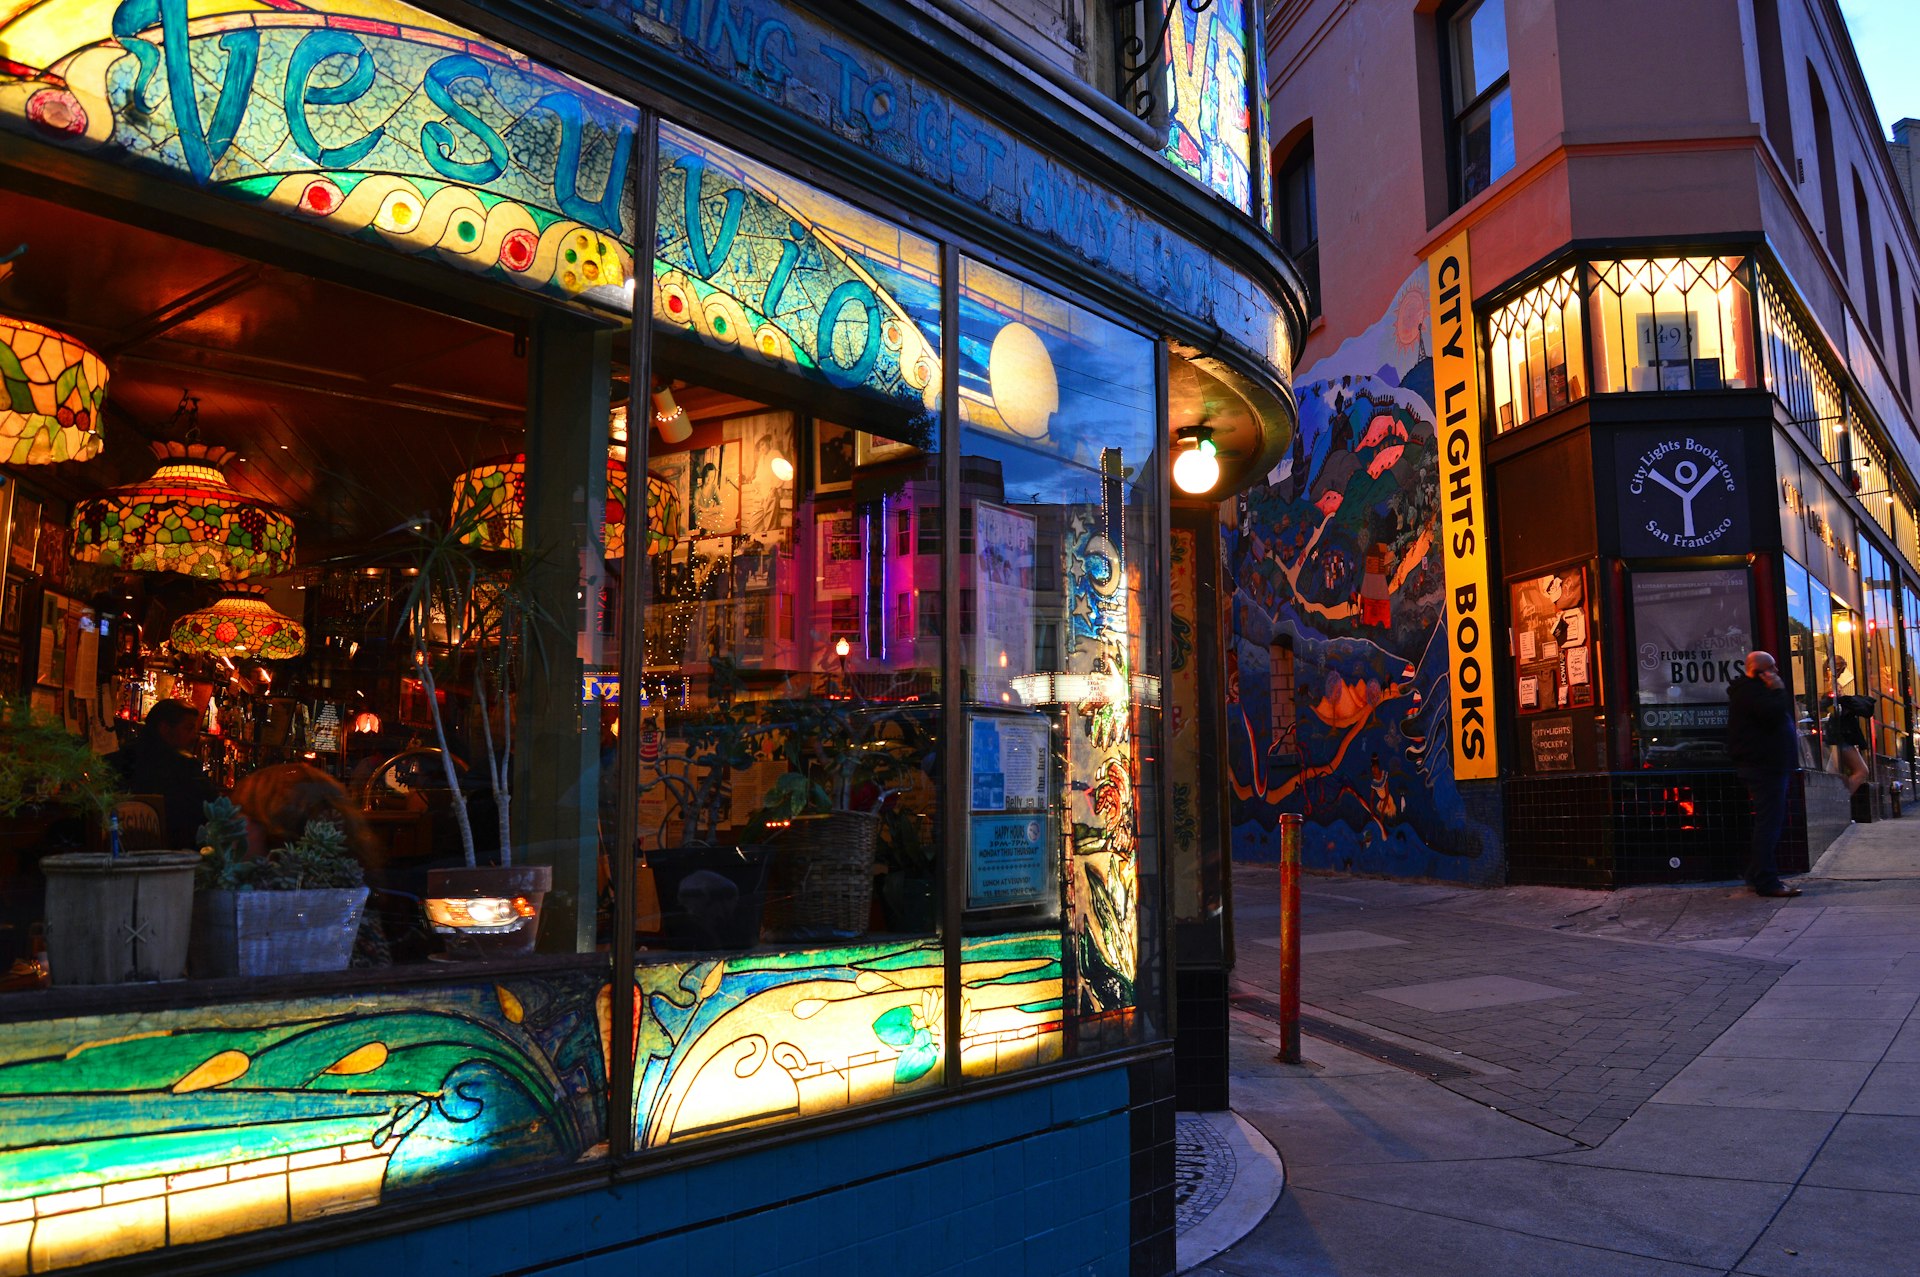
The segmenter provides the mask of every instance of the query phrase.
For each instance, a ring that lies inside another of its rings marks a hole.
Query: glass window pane
[[[1636,723],[1644,765],[1681,767],[1725,765],[1726,689],[1753,644],[1747,570],[1716,570],[1636,574],[1632,582],[1634,640],[1638,654]]]
[[[1455,57],[1457,102],[1463,104],[1476,98],[1508,71],[1507,34],[1503,0],[1482,0],[1479,4],[1455,17],[1453,26]]]
[[[1802,743],[1802,766],[1817,766],[1818,752],[1816,698],[1813,691],[1814,644],[1812,587],[1808,573],[1800,564],[1790,558],[1785,561],[1789,648],[1787,664],[1791,671],[1797,723]]]
[[[1008,763],[1009,741],[1023,759],[1033,740],[1046,755],[1041,819],[1014,820],[1012,779],[1004,797],[975,771],[969,904],[988,910],[1001,890],[1024,902],[1020,874],[996,887],[987,850],[1005,843],[1010,867],[1028,855],[1036,876],[1044,862],[1066,855],[1066,1009],[1072,1050],[1131,1040],[1134,1035],[1139,938],[1139,876],[1157,862],[1153,809],[1142,805],[1156,784],[1140,742],[1157,732],[1159,655],[1152,645],[1148,582],[1158,547],[1155,493],[1164,454],[1160,446],[1152,343],[1140,336],[985,265],[966,260],[961,280],[963,465],[976,479],[965,499],[974,510],[975,549],[962,567],[978,598],[977,632],[965,650],[975,766],[993,772]],[[1050,887],[1041,909],[1060,907]],[[1044,837],[1045,848],[1031,848],[1024,839]],[[1058,634],[1043,650],[1035,639]]]

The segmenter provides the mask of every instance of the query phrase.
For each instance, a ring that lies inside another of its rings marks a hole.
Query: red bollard
[[[1283,1063],[1300,1064],[1300,884],[1302,815],[1287,813],[1280,816],[1281,844],[1280,869],[1280,922],[1279,927],[1281,1048],[1277,1058]]]

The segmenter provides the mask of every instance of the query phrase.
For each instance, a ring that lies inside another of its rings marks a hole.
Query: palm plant
[[[441,697],[442,678],[435,657],[443,652],[447,675],[456,675],[465,656],[484,752],[484,773],[495,804],[501,866],[511,865],[515,697],[525,661],[545,659],[541,637],[552,621],[532,585],[536,557],[516,543],[500,549],[484,501],[462,497],[445,523],[419,516],[397,530],[407,538],[411,586],[399,602],[395,639],[408,645],[414,670],[421,680],[448,786],[457,797],[464,790],[449,743]],[[475,837],[464,801],[452,804],[467,867],[477,866]]]

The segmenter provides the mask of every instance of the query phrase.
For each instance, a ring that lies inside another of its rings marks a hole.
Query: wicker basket
[[[828,937],[843,938],[865,934],[870,921],[878,818],[870,813],[838,812],[799,818],[772,841],[774,852],[768,878],[762,934],[769,940],[799,940]]]

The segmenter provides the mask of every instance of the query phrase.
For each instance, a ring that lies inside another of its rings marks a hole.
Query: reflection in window
[[[1790,418],[1819,448],[1821,455],[1830,463],[1839,465],[1846,455],[1843,404],[1838,384],[1817,349],[1810,331],[1798,320],[1781,293],[1764,271],[1758,276],[1759,312],[1764,351],[1766,387],[1786,406]]]
[[[1755,385],[1749,288],[1745,259],[1738,257],[1639,259],[1592,263],[1589,297],[1597,392],[1741,389]]]
[[[1450,98],[1458,180],[1456,203],[1464,204],[1513,167],[1516,158],[1508,70],[1508,52],[1504,0],[1479,0],[1457,11],[1447,25],[1451,68]]]
[[[1801,766],[1816,767],[1819,755],[1818,716],[1815,712],[1814,682],[1812,672],[1814,641],[1811,583],[1805,568],[1789,557],[1785,562],[1789,649],[1783,662],[1790,670],[1797,728],[1801,743]]]
[[[1585,353],[1576,276],[1579,267],[1572,267],[1503,306],[1489,319],[1490,362],[1498,431],[1503,432],[1582,398],[1586,392]]]
[[[998,790],[975,779],[969,904],[991,903],[988,849],[1017,883],[1020,857],[1032,856],[1033,872],[1066,857],[1069,1026],[1076,1050],[1134,1037],[1137,974],[1154,968],[1139,955],[1139,873],[1157,859],[1151,820],[1142,816],[1139,797],[1157,784],[1153,762],[1135,741],[1157,731],[1158,683],[1138,675],[1160,665],[1151,641],[1146,573],[1156,559],[1155,469],[1163,463],[1154,399],[1155,351],[1148,340],[981,263],[962,260],[960,390],[965,501],[973,508],[974,547],[960,569],[975,595],[975,632],[963,649],[975,737],[973,764],[982,766],[981,732],[1001,741],[1039,738],[1047,742],[1046,789],[1041,817],[1004,829]],[[1040,546],[1060,561],[1040,567]]]

